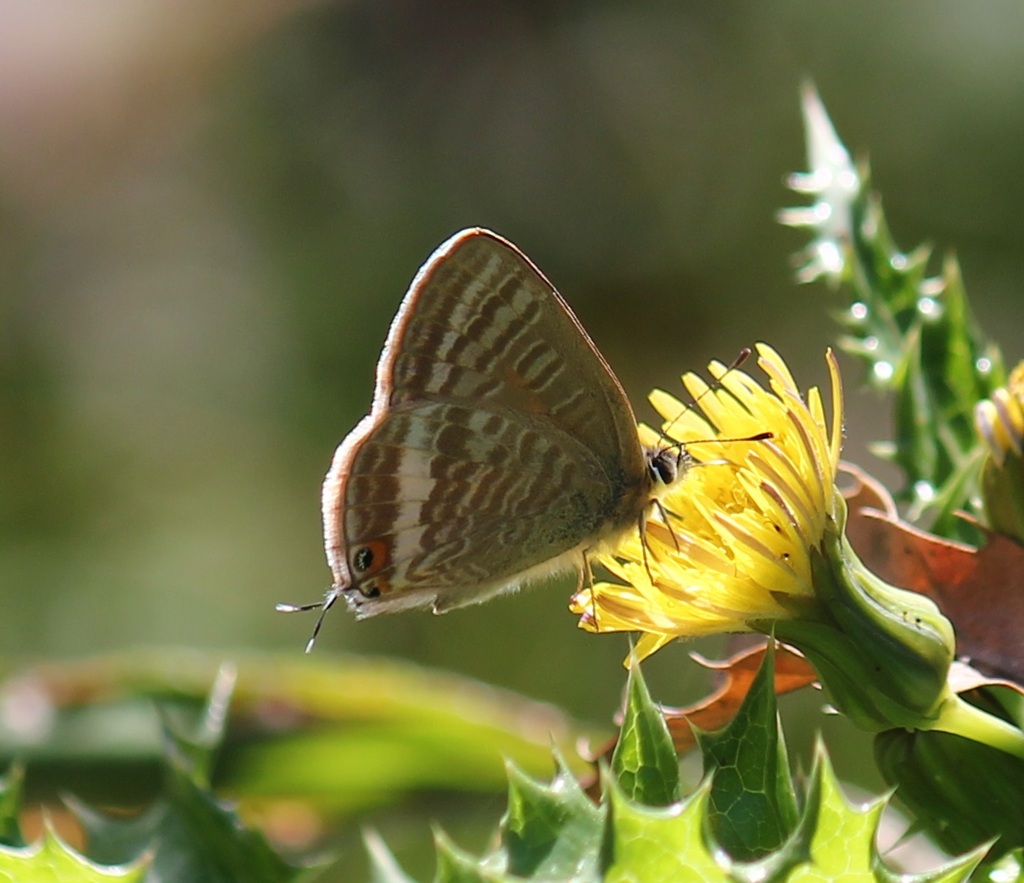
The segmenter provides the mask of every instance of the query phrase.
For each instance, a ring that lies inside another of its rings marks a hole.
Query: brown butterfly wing
[[[634,523],[649,495],[649,478],[628,401],[611,371],[567,306],[543,275],[513,245],[489,232],[473,229],[456,235],[436,251],[414,280],[393,323],[378,369],[373,410],[339,448],[324,488],[325,537],[337,591],[344,591],[361,616],[430,603],[446,608],[484,598],[540,567]]]

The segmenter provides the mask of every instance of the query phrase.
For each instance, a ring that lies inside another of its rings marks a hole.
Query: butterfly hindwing
[[[505,410],[426,402],[389,411],[347,461],[346,471],[338,475],[340,493],[337,514],[345,538],[347,561],[353,589],[371,580],[381,596],[379,604],[395,599],[410,607],[415,592],[423,604],[436,598],[499,587],[514,581],[515,576],[574,548],[594,534],[612,502],[609,484],[600,464],[578,439],[555,434],[541,421]],[[365,561],[365,548],[373,549],[371,562]]]

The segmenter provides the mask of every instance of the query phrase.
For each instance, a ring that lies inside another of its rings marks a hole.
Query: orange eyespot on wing
[[[373,576],[387,566],[390,560],[390,552],[388,543],[383,540],[375,540],[358,545],[350,551],[350,565],[353,576],[358,582],[365,582],[364,578]]]

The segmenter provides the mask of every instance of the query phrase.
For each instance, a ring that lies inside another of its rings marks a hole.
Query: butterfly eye
[[[666,449],[650,453],[649,458],[649,468],[652,477],[656,482],[667,486],[673,483],[678,476],[679,461],[677,456],[673,454],[671,450]]]

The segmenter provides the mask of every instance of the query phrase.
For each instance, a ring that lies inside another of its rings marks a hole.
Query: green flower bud
[[[1024,780],[1024,760],[968,738],[941,732],[916,732],[893,730],[878,735],[875,740],[876,762],[886,782],[897,788],[896,795],[913,813],[917,821],[943,849],[952,854],[964,853],[987,841],[998,839],[987,856],[991,861],[1008,851],[1024,845],[1024,803],[1021,799],[1021,784]]]
[[[921,594],[890,586],[865,567],[851,547],[839,523],[830,523],[812,561],[816,605],[795,618],[774,623],[776,636],[799,649],[810,659],[833,703],[863,729],[878,731],[894,728],[929,729],[941,718],[945,706],[956,699],[946,683],[955,648],[953,627],[932,601]],[[845,505],[837,515],[845,523]]]

